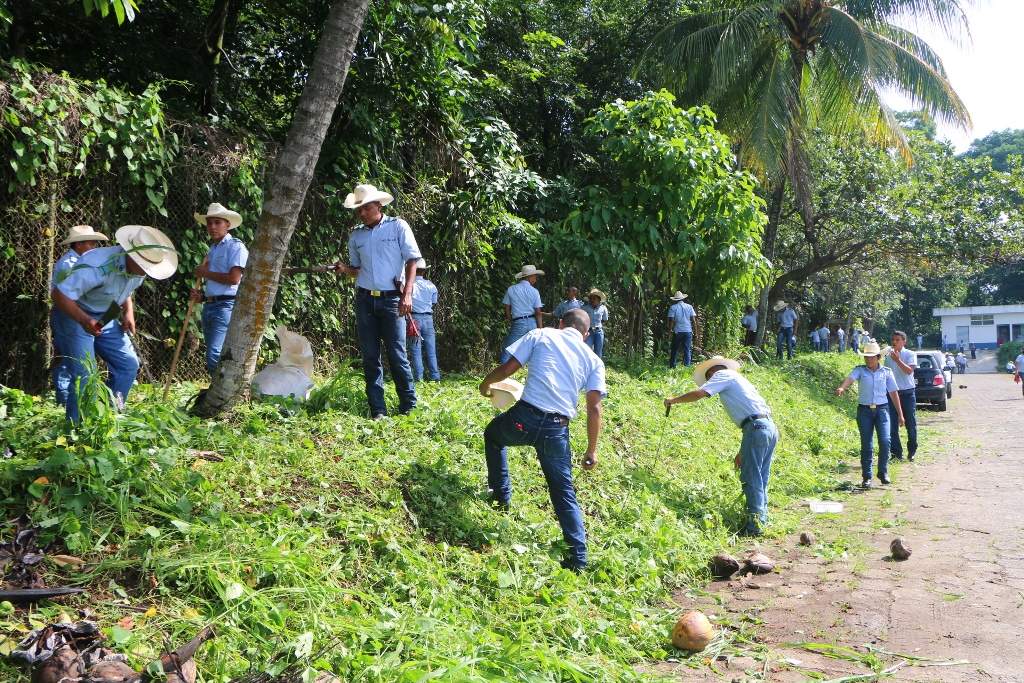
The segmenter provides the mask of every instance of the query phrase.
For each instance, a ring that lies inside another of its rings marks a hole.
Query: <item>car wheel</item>
[[[947,401],[944,395],[937,404],[938,412],[945,412],[947,409]]]

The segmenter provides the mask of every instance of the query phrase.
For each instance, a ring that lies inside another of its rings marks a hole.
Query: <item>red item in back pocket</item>
[[[407,320],[407,337],[420,337],[420,331],[418,321],[410,317]]]

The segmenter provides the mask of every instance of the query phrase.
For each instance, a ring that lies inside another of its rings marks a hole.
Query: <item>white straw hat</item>
[[[882,351],[878,343],[872,340],[865,344],[858,352],[862,356],[882,356]]]
[[[788,306],[788,302],[780,300],[775,305],[773,309],[776,312],[780,311]]]
[[[680,291],[676,291],[673,296],[670,297],[671,300],[680,301],[687,298],[688,295]]]
[[[354,209],[372,202],[379,202],[383,207],[389,204],[395,199],[391,194],[378,190],[374,185],[368,184],[360,184],[355,187],[352,193],[348,194],[344,202],[345,208]]]
[[[66,245],[73,243],[85,241],[104,241],[109,239],[106,235],[95,232],[91,226],[85,225],[78,225],[70,228],[68,237],[59,244]]]
[[[502,410],[507,409],[519,400],[523,391],[524,386],[516,380],[511,379],[507,379],[490,385],[491,396],[490,399],[493,405]]]
[[[161,231],[150,226],[126,225],[118,229],[115,234],[115,238],[119,244],[138,265],[151,277],[158,280],[166,279],[177,271],[178,257],[173,242]]]
[[[243,220],[241,215],[229,209],[218,203],[211,203],[208,208],[206,214],[195,213],[194,217],[200,224],[205,225],[208,218],[222,218],[229,222],[229,230],[237,227],[242,224]]]
[[[429,266],[424,258],[418,258],[416,265],[416,269],[421,269],[426,270]]]
[[[605,294],[596,288],[592,288],[592,290],[588,293],[587,298],[596,296],[600,299],[601,303],[606,303],[606,298]]]
[[[717,366],[724,366],[728,369],[733,370],[739,370],[740,363],[732,359],[728,359],[721,356],[715,356],[710,359],[704,361],[696,366],[694,373],[694,379],[697,385],[701,386],[707,381],[706,372],[711,368]]]
[[[515,275],[516,280],[535,275],[545,275],[544,271],[539,270],[533,265],[524,265],[519,273]]]

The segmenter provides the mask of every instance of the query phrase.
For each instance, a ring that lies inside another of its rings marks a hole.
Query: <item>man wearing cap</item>
[[[604,293],[594,288],[588,294],[588,302],[580,308],[590,316],[590,322],[589,333],[585,340],[586,344],[590,347],[599,358],[603,358],[604,333],[602,324],[609,319],[608,311],[605,305],[606,297]]]
[[[891,348],[885,356],[883,364],[892,371],[898,389],[899,401],[907,432],[907,446],[908,460],[915,461],[918,444],[916,417],[916,380],[914,374],[917,362],[916,353],[905,348],[908,340],[905,332],[897,330],[891,336]],[[891,457],[896,460],[903,460],[903,446],[900,439],[897,407],[890,397],[888,403],[890,430],[890,447]]]
[[[694,376],[698,389],[664,400],[664,406],[693,402],[718,394],[729,417],[743,432],[740,449],[734,461],[736,468],[740,470],[740,478],[746,502],[747,519],[742,534],[760,537],[767,521],[767,491],[773,454],[779,438],[778,430],[771,418],[769,407],[753,385],[737,371],[741,365],[733,360],[716,356],[697,365]]]
[[[545,317],[553,317],[557,328],[557,323],[569,310],[573,310],[581,307],[584,303],[577,298],[578,290],[575,286],[569,286],[566,291],[566,299],[555,307],[551,313],[541,313]]]
[[[435,285],[424,277],[428,266],[424,258],[419,258],[416,265],[416,276],[413,284],[412,307],[412,317],[416,322],[418,334],[408,340],[414,382],[418,382],[422,378],[432,382],[441,381],[436,356],[436,340],[433,315],[433,307],[438,303],[438,291]],[[424,374],[424,354],[426,358],[426,374]]]
[[[217,365],[232,313],[239,284],[248,259],[248,250],[241,241],[230,235],[229,231],[242,224],[242,216],[218,203],[212,203],[205,214],[194,213],[194,218],[205,227],[212,242],[208,254],[195,272],[196,276],[206,280],[205,294],[201,294],[198,288],[192,290],[190,300],[204,303],[201,318],[206,350],[205,357],[208,371],[212,376]]]
[[[490,372],[481,383],[480,392],[486,397],[491,397],[491,385],[504,381],[525,365],[529,366],[525,386],[520,399],[507,411],[494,418],[485,429],[484,437],[489,487],[494,505],[506,510],[512,499],[507,457],[507,446],[531,446],[535,448],[547,485],[553,508],[571,554],[560,562],[562,567],[579,572],[587,565],[587,548],[582,514],[574,491],[572,479],[572,457],[568,425],[570,420],[577,417],[577,404],[580,391],[586,390],[588,447],[582,458],[583,469],[592,469],[597,461],[596,450],[601,429],[601,401],[606,394],[604,362],[584,344],[589,331],[589,315],[577,309],[565,313],[558,329],[544,328],[530,331],[509,347],[510,358]]]
[[[777,313],[777,320],[780,326],[777,341],[777,359],[781,360],[783,356],[783,345],[786,344],[787,350],[787,359],[792,360],[793,354],[793,350],[798,330],[798,316],[789,306],[787,302],[783,301],[778,301],[773,310]]]
[[[679,349],[683,348],[683,366],[690,366],[691,362],[693,333],[696,328],[696,320],[694,308],[683,301],[688,295],[677,290],[670,299],[677,302],[670,307],[667,316],[671,338],[670,356],[669,367],[674,369],[677,364]]]
[[[51,291],[69,275],[74,266],[82,255],[98,246],[99,241],[107,241],[109,238],[103,234],[95,232],[91,226],[79,225],[71,228],[68,237],[61,244],[70,246],[69,250],[56,261],[51,280]],[[51,373],[55,394],[55,401],[62,406],[66,406],[71,375],[61,355],[61,351],[56,342],[56,327],[54,319],[58,309],[54,305],[50,312],[50,326],[54,336],[54,353],[51,363]]]
[[[417,262],[422,256],[409,224],[401,218],[384,215],[381,209],[393,201],[393,196],[368,184],[360,184],[346,198],[344,206],[355,210],[363,225],[353,230],[348,241],[350,265],[338,261],[336,273],[355,277],[356,293],[355,305],[357,333],[362,354],[366,391],[372,420],[378,421],[388,415],[384,395],[384,377],[381,348],[384,343],[399,400],[399,412],[406,416],[416,407],[416,390],[406,350],[406,325],[404,320],[413,310],[412,296]]]
[[[756,339],[758,312],[752,305],[746,305],[746,312],[741,321],[741,325],[744,330],[744,346],[753,346]]]
[[[131,295],[143,282],[146,275],[159,280],[168,278],[176,272],[178,260],[172,241],[159,230],[148,226],[129,225],[119,228],[115,234],[118,246],[93,249],[82,256],[66,277],[53,288],[51,295],[58,311],[54,317],[56,339],[71,376],[65,415],[74,422],[79,421],[80,411],[77,383],[87,375],[86,365],[98,357],[105,361],[110,372],[106,383],[120,406],[124,404],[138,371],[139,362],[128,336],[136,331]],[[123,322],[114,317],[101,326],[99,320],[108,316],[119,306],[123,315]]]
[[[864,365],[856,366],[835,391],[835,396],[841,396],[854,381],[858,382],[858,407],[856,416],[861,442],[862,488],[871,488],[872,481],[873,439],[876,432],[879,446],[878,463],[878,477],[883,484],[889,484],[888,465],[890,450],[890,433],[888,400],[892,400],[896,409],[898,425],[904,425],[904,420],[897,385],[892,371],[881,363],[881,349],[875,341],[863,345],[859,353],[864,359]]]
[[[502,345],[501,365],[511,358],[507,348],[532,330],[542,327],[543,314],[541,297],[535,286],[539,276],[545,273],[532,265],[524,265],[519,273],[514,276],[519,281],[508,288],[502,301],[506,319],[510,324],[510,329]]]

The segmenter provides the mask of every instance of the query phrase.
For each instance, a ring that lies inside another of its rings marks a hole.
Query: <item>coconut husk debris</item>
[[[3,574],[5,587],[13,589],[25,588],[30,589],[45,588],[45,583],[39,565],[46,555],[46,549],[38,546],[38,535],[41,529],[40,525],[31,525],[31,518],[27,515],[22,515],[17,521],[17,525],[12,540],[0,544],[0,570]]]

